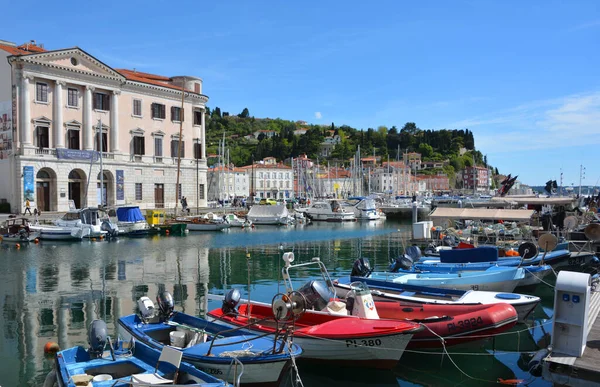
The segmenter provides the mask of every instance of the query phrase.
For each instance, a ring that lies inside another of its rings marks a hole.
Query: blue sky
[[[600,169],[596,151],[600,142],[600,7],[596,1],[431,1],[422,3],[399,1],[260,1],[168,2],[138,1],[104,2],[101,7],[68,0],[60,3],[23,1],[4,5],[4,12],[12,17],[0,27],[0,38],[20,43],[34,39],[51,49],[78,46],[115,68],[130,68],[166,75],[194,75],[204,78],[204,91],[210,98],[209,105],[237,115],[246,106],[252,115],[367,128],[381,125],[402,127],[405,122],[414,121],[421,129],[468,128],[475,133],[476,146],[500,172],[518,174],[524,183],[539,185],[551,178],[559,180],[562,168],[565,185],[578,184],[581,163],[587,168],[584,184],[599,185]]]

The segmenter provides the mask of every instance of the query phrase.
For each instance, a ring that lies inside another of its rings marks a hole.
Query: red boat
[[[446,346],[454,345],[490,337],[510,329],[517,323],[518,317],[514,307],[505,303],[482,305],[442,305],[428,304],[418,305],[400,302],[384,301],[377,301],[375,306],[380,318],[407,320],[423,323],[427,328],[420,332],[416,333],[407,348],[437,348],[442,346],[439,336],[443,337]]]

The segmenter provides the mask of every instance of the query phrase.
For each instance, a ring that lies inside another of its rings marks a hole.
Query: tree
[[[237,116],[241,118],[245,118],[249,117],[249,112],[248,108],[244,108],[242,112]]]
[[[488,164],[487,155],[484,155],[483,162],[484,166],[487,167],[488,167]]]
[[[496,172],[493,174],[498,175],[499,175],[499,172],[497,167],[496,167],[494,172]]]
[[[433,155],[433,147],[425,143],[421,143],[418,148],[418,152],[421,153],[422,157],[428,159]]]
[[[219,107],[216,107],[213,111],[212,116],[215,117],[215,116],[219,118],[221,118],[221,111]]]

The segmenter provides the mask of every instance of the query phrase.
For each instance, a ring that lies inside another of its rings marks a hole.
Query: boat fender
[[[56,372],[53,368],[47,375],[44,381],[43,386],[44,387],[53,387],[57,385],[58,384]]]
[[[543,366],[544,359],[549,355],[549,349],[542,349],[537,351],[531,359],[528,364],[528,368],[531,375],[539,378],[542,374]]]

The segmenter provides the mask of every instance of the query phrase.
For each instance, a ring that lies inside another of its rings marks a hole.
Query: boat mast
[[[102,124],[102,120],[100,117],[99,122],[99,130],[100,136],[99,134],[100,150],[100,177],[101,181],[100,194],[101,192],[100,206],[103,207],[104,205],[104,189],[103,168],[103,139]]]
[[[185,86],[185,76],[182,80],[181,90],[182,88],[181,100],[180,115],[179,120],[180,118],[180,123],[178,143],[177,152],[177,167],[176,184],[176,188],[175,193],[176,191],[174,215],[176,216],[178,207],[179,199],[181,194],[179,186],[180,178],[181,153],[182,135],[184,116],[184,108]]]

